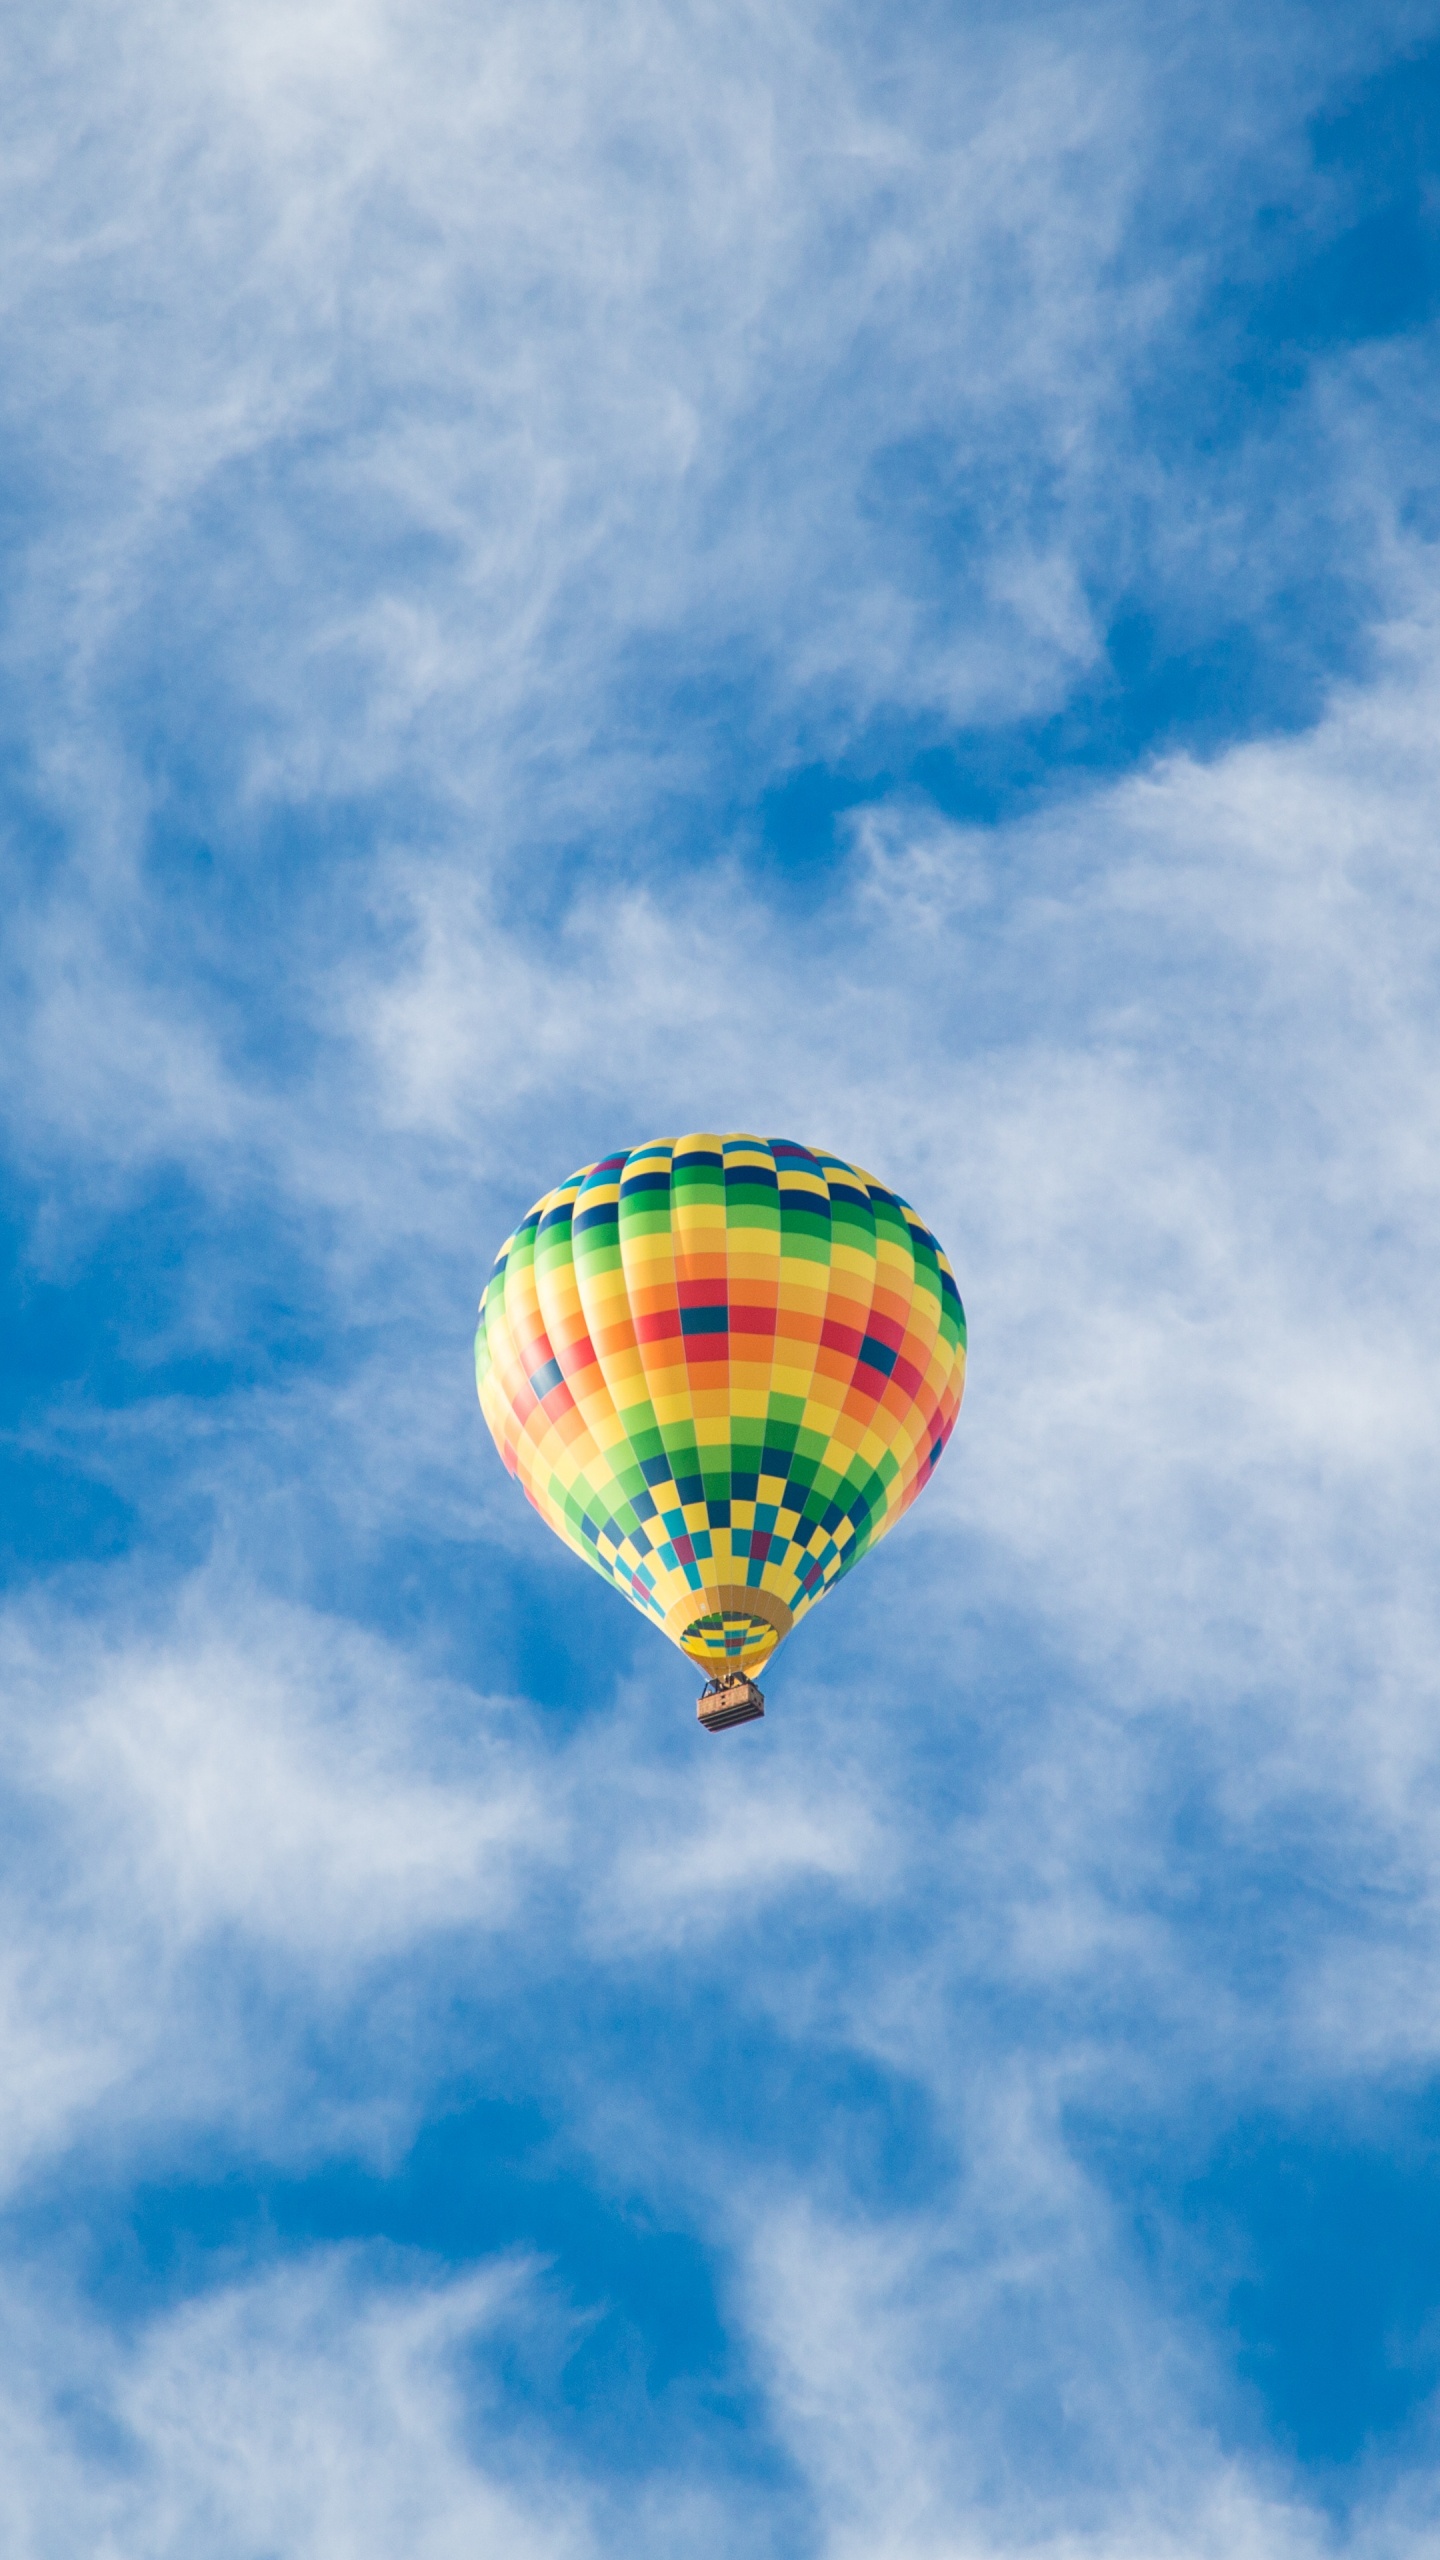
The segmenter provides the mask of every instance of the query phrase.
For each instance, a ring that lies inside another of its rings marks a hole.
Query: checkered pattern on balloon
[[[965,1319],[951,1269],[937,1242],[908,1203],[852,1164],[786,1140],[700,1134],[655,1141],[585,1167],[540,1199],[501,1249],[481,1303],[476,1357],[480,1404],[504,1461],[542,1517],[574,1551],[658,1625],[713,1679],[756,1670],[795,1623],[891,1529],[933,1473],[958,1415],[965,1373]]]

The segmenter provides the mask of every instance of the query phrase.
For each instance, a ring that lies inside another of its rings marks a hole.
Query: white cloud
[[[465,2072],[463,2004],[502,2024],[509,2002],[546,1998],[545,1984],[735,1939],[739,1905],[751,1930],[821,1887],[859,1908],[893,1889],[881,1825],[851,1753],[818,1785],[792,1732],[783,1778],[723,1757],[693,1723],[693,1671],[666,1655],[650,1690],[621,1690],[608,1718],[553,1741],[528,1703],[482,1695],[335,1615],[281,1602],[219,1565],[163,1598],[130,1576],[13,1605],[0,1625],[7,1771],[3,1819],[15,1843],[3,1887],[4,1961],[0,1968],[0,2175],[11,2194],[69,2148],[117,2158],[137,2141],[223,2126],[225,2142],[309,2157],[343,2143],[389,2158],[405,2147],[437,2081]],[[658,2160],[664,2132],[640,2106],[644,2148]],[[316,2082],[317,2048],[335,2059]]]
[[[6,1877],[3,2168],[9,2182],[70,2140],[105,2141],[138,2123],[225,2119],[233,2139],[274,2121],[310,2072],[303,2041],[319,2017],[335,2022],[396,1953],[460,1938],[471,1948],[513,1923],[532,1878],[566,1854],[567,1815],[529,1747],[519,1750],[500,1703],[463,1696],[355,1628],[211,1576],[156,1613],[139,1592],[96,1615],[45,1604],[11,1610],[4,1634],[9,1825],[22,1845]],[[274,2022],[254,2043],[257,1999]]]
[[[500,2267],[448,2283],[397,2259],[388,2284],[354,2255],[329,2253],[182,2307],[130,2340],[10,2292],[5,2416],[0,2423],[0,2502],[9,2548],[40,2560],[85,2548],[112,2560],[154,2560],[200,2549],[220,2560],[252,2560],[282,2550],[289,2560],[409,2553],[426,2560],[494,2550],[525,2560],[573,2560],[596,2549],[578,2486],[546,2477],[502,2445],[499,2477],[476,2459],[464,2363],[523,2306],[524,2267]]]
[[[401,782],[422,829],[449,823],[483,853],[595,833],[620,846],[714,750],[648,715],[654,655],[769,702],[744,716],[763,759],[814,752],[881,703],[962,720],[1050,706],[1100,649],[1091,594],[1147,536],[1119,491],[1147,484],[1142,516],[1184,521],[1187,588],[1237,550],[1255,575],[1266,541],[1234,532],[1236,491],[1163,490],[1130,410],[1259,194],[1280,185],[1321,222],[1331,197],[1295,137],[1303,109],[1392,34],[1289,15],[1282,47],[1237,16],[1186,30],[1157,58],[1123,12],[867,27],[825,15],[656,7],[612,11],[374,7],[344,13],[223,6],[197,25],[173,6],[68,10],[47,46],[16,32],[6,196],[11,453],[33,487],[8,653],[43,738],[40,783],[116,896],[147,818],[171,816],[175,783],[132,768],[126,742],[152,721],[250,809]],[[1175,231],[1158,240],[1150,209],[1161,171]],[[217,830],[243,862],[246,822]]]
[[[769,2356],[778,2420],[811,2481],[827,2560],[954,2560],[1016,2550],[1031,2560],[1268,2560],[1323,2552],[1328,2529],[1310,2510],[1221,2450],[1186,2407],[1205,2380],[1179,2341],[1115,2291],[1092,2202],[1073,2178],[1027,2194],[1024,2127],[1011,2124],[996,2197],[986,2195],[984,2168],[950,2222],[918,2221],[868,2233],[795,2204],[757,2219],[750,2264],[750,2309]]]
[[[42,2302],[12,2282],[3,2305],[7,2376],[0,2397],[0,2512],[11,2548],[40,2560],[85,2547],[113,2560],[159,2560],[200,2547],[218,2559],[365,2560],[403,2548],[428,2560],[492,2550],[535,2560],[588,2560],[597,2553],[780,2551],[792,2492],[689,2484],[679,2464],[620,2490],[547,2441],[542,2403],[515,2403],[515,2365],[544,2377],[575,2336],[535,2266],[503,2261],[453,2279],[403,2252],[328,2251],[232,2282],[128,2332],[110,2333],[66,2296]],[[1209,2560],[1313,2560],[1334,2546],[1331,2524],[1188,2426],[1176,2403],[1191,2377],[1171,2346],[1136,2323],[1127,2336],[1099,2303],[1084,2247],[1069,2242],[1071,2380],[1056,2398],[1052,2337],[1030,2317],[1038,2262],[1064,2245],[1047,2229],[1000,2263],[975,2264],[972,2235],[915,2226],[871,2240],[801,2209],[780,2208],[758,2223],[749,2293],[786,2448],[812,2501],[811,2546],[831,2560]],[[1368,2560],[1418,2560],[1434,2527],[1423,2497],[1388,2495],[1353,2517],[1347,2546]],[[1120,2493],[1094,2474],[1066,2501],[1056,2492],[1059,2463],[1097,2416],[1126,2476]],[[1003,2333],[1014,2406],[1003,2406],[995,2339]],[[955,2424],[960,2362],[968,2419]]]

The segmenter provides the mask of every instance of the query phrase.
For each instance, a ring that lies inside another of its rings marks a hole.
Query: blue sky
[[[4,920],[0,1207],[8,1344],[0,1419],[0,2543],[19,2560],[472,2560],[1323,2560],[1419,2560],[1440,2534],[1440,1963],[1435,1269],[1440,1252],[1440,9],[544,6],[136,4],[14,14],[1,93]],[[498,1467],[472,1393],[473,1307],[497,1244],[539,1190],[617,1144],[707,1125],[790,1134],[864,1162],[916,1202],[952,1255],[972,1325],[966,1409],[925,1502],[776,1661],[765,1725],[704,1738],[681,1659],[550,1539]]]

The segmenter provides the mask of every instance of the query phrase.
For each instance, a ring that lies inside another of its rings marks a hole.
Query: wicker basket
[[[764,1695],[754,1682],[741,1675],[720,1682],[709,1684],[697,1702],[698,1719],[708,1732],[716,1732],[764,1716]]]

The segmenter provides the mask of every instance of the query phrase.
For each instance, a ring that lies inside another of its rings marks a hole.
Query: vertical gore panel
[[[625,1157],[613,1154],[589,1169],[577,1192],[572,1219],[572,1250],[578,1300],[615,1429],[606,1433],[605,1445],[613,1450],[621,1421],[640,1401],[646,1402],[642,1365],[634,1334],[619,1247],[619,1185]]]
[[[688,1431],[667,1437],[678,1492],[691,1533],[706,1534],[704,1514],[694,1508],[704,1504],[705,1452],[727,1445],[730,1392],[730,1310],[723,1147],[719,1135],[699,1132],[676,1140],[672,1161],[672,1222],[677,1288],[690,1409]]]
[[[648,1486],[663,1489],[671,1483],[670,1447],[676,1426],[688,1424],[688,1386],[681,1328],[672,1218],[671,1175],[672,1141],[661,1141],[631,1151],[622,1170],[619,1204],[619,1239],[622,1266],[652,1420],[630,1434],[632,1449]]]
[[[781,1487],[764,1477],[767,1428],[774,1377],[780,1289],[781,1243],[778,1180],[773,1152],[764,1140],[744,1133],[724,1140],[727,1259],[730,1295],[730,1541],[738,1583],[752,1588],[763,1584],[769,1555],[765,1514],[776,1507]]]

